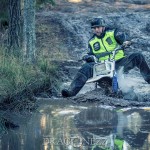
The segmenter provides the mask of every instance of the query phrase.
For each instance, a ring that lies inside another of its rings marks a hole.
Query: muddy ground
[[[75,74],[83,63],[78,61],[86,52],[88,40],[92,34],[90,27],[90,20],[94,17],[101,16],[105,19],[108,26],[120,28],[125,32],[127,36],[127,40],[132,40],[132,44],[131,47],[126,49],[126,55],[134,52],[138,52],[142,53],[145,57],[147,62],[150,67],[150,33],[150,21],[150,5],[149,1],[127,0],[121,1],[117,0],[91,1],[78,1],[73,0],[69,2],[60,0],[56,2],[57,6],[45,9],[41,9],[37,14],[37,24],[51,26],[53,27],[53,34],[60,40],[59,46],[59,50],[63,53],[67,53],[69,57],[61,62],[56,61],[59,65],[59,71],[63,74],[62,77],[63,84],[61,86],[60,90],[65,87],[68,87],[73,78]],[[65,99],[61,98],[60,93],[57,93],[57,99],[56,103],[62,101],[68,103],[78,104],[89,103],[97,103],[106,105],[126,107],[131,106],[150,106],[150,85],[147,84],[142,77],[137,68],[129,72],[124,81],[121,81],[122,90],[133,89],[137,96],[135,99],[125,100],[121,97],[117,97],[113,95],[107,95],[103,89],[99,88],[95,90],[93,84],[85,85],[78,95],[74,97]],[[44,35],[40,34],[41,35],[37,37],[37,41],[40,36],[40,40],[38,43],[41,47],[42,43],[53,42],[50,38],[46,39]],[[54,101],[55,97],[50,99],[44,99],[47,101]],[[47,36],[50,37],[51,33],[47,33]],[[132,97],[132,91],[129,95],[129,97]],[[37,99],[39,100],[42,98],[38,97]],[[52,50],[50,47],[48,51]]]

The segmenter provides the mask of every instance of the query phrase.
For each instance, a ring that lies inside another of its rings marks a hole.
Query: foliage
[[[6,25],[7,27],[8,25],[8,14],[9,0],[1,0],[0,5],[0,28],[1,28]],[[55,0],[36,0],[36,4],[39,5],[44,4],[48,4],[55,5]],[[20,1],[23,2],[22,0]]]
[[[48,60],[42,59],[37,59],[37,64],[32,65],[27,64],[23,64],[21,60],[12,55],[9,55],[3,52],[1,48],[0,53],[0,76],[1,74],[0,83],[0,95],[4,97],[10,95],[10,96],[21,91],[22,91],[28,87],[36,87],[37,89],[37,84],[39,88],[48,82],[50,84],[49,85],[53,86],[57,89],[59,85],[59,80],[58,82],[57,76],[58,76],[56,71],[57,69],[55,65],[50,63]]]

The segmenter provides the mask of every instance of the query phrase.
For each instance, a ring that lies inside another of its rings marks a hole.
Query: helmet
[[[100,18],[94,18],[91,22],[91,28],[98,27],[102,26],[103,27],[106,25],[104,19],[99,17]]]

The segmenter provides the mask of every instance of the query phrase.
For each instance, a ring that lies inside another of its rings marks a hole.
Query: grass
[[[37,49],[36,53],[38,57],[37,58],[37,63],[34,65],[25,65],[21,60],[16,57],[12,55],[8,55],[4,52],[4,48],[0,47],[0,77],[1,75],[0,82],[0,99],[9,95],[12,96],[27,88],[33,89],[38,88],[48,88],[49,86],[49,90],[54,89],[55,91],[59,91],[60,79],[59,81],[58,69],[54,62],[58,61],[59,62],[66,60],[70,57],[68,54],[68,52],[65,44],[66,40],[63,34],[59,34],[62,33],[62,28],[59,24],[55,23],[49,24],[49,22],[47,23],[41,21],[43,20],[39,20],[36,25],[36,41],[37,39],[36,47]],[[39,0],[39,1],[47,3],[50,0]],[[5,16],[2,18],[6,18]]]
[[[0,77],[1,75],[0,82],[0,96],[5,97],[15,95],[15,94],[20,92],[29,87],[35,88],[42,87],[48,83],[51,87],[49,88],[53,88],[58,89],[59,85],[59,81],[57,78],[58,74],[56,70],[57,70],[57,66],[51,63],[52,62],[48,59],[43,58],[39,56],[37,59],[37,63],[33,65],[26,64],[26,65],[19,59],[12,55],[9,55],[3,52],[3,50],[1,47],[0,52]]]

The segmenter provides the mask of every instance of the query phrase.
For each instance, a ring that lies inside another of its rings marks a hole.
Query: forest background
[[[52,56],[47,54],[44,50],[37,48],[36,37],[36,33],[38,34],[44,30],[43,26],[36,27],[36,12],[43,8],[52,8],[56,3],[52,0],[2,0],[0,7],[0,44],[1,42],[0,49],[0,76],[1,74],[0,83],[0,102],[9,102],[15,100],[15,99],[20,100],[26,97],[30,97],[37,93],[41,91],[45,91],[51,95],[52,93],[52,89],[58,90],[59,85],[59,81],[58,76],[56,70],[57,66],[52,63]],[[50,41],[48,47],[52,46]],[[58,53],[58,51],[55,52]]]

